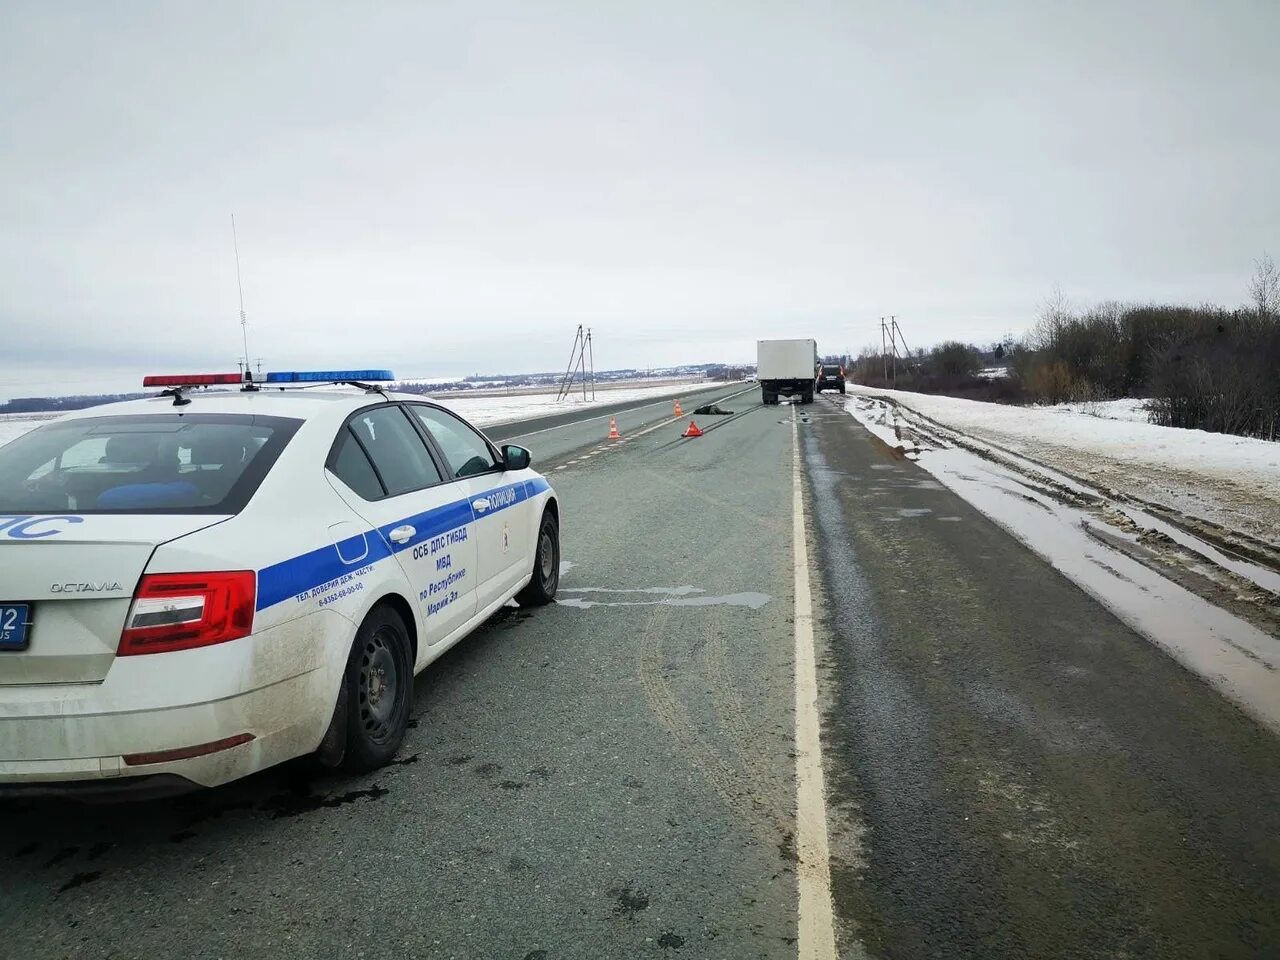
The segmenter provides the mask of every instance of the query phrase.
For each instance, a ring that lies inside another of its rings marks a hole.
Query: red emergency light
[[[241,373],[225,373],[219,374],[159,375],[148,375],[144,377],[143,387],[174,387],[240,384],[245,381]]]

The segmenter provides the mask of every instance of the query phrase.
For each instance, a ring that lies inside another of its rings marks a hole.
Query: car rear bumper
[[[316,749],[329,723],[352,626],[337,614],[323,612],[216,647],[116,659],[104,683],[0,687],[0,794],[94,792],[101,783],[105,793],[181,792],[182,786],[213,787]]]
[[[69,718],[7,717],[0,721],[0,788],[90,781],[104,783],[171,775],[199,787],[214,787],[315,749],[322,737],[333,708],[331,696],[326,707],[321,671],[313,671],[285,681],[213,703],[138,712]],[[199,756],[165,760],[165,753],[207,749]]]

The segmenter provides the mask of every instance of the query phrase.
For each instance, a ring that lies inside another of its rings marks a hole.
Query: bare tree
[[[1031,345],[1037,348],[1043,348],[1053,341],[1061,327],[1072,315],[1071,304],[1064,294],[1059,284],[1055,284],[1052,293],[1043,303],[1040,314],[1030,337]]]
[[[1249,285],[1250,297],[1260,316],[1265,317],[1280,313],[1280,269],[1268,253],[1264,252],[1261,258],[1255,262],[1257,269]]]

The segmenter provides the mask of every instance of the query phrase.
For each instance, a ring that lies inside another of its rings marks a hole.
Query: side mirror
[[[531,462],[531,456],[529,451],[521,446],[508,444],[501,447],[504,460],[504,469],[512,471],[522,470],[528,468]]]

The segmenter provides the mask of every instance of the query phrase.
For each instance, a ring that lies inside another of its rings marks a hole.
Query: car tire
[[[558,589],[560,570],[560,542],[557,516],[549,509],[545,509],[542,517],[535,546],[532,577],[529,583],[516,596],[516,600],[522,607],[547,605],[553,601]]]
[[[348,773],[366,772],[384,766],[393,759],[405,737],[413,695],[413,659],[407,628],[401,616],[389,606],[377,606],[370,612],[358,630],[348,658],[339,704],[346,716],[346,741],[340,767]]]
[[[811,391],[803,394],[801,398],[801,404],[812,404],[814,397],[814,393]]]

